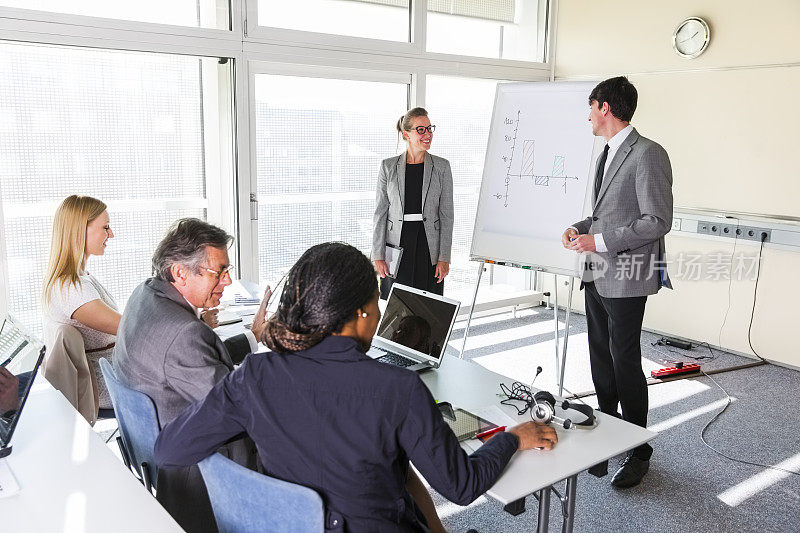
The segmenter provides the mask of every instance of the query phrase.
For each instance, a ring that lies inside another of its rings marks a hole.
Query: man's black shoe
[[[616,472],[611,481],[613,486],[619,488],[627,488],[635,486],[639,484],[649,469],[649,460],[642,460],[631,453],[623,462],[620,469]]]
[[[588,473],[595,476],[599,478],[604,476],[608,474],[608,461],[604,461],[597,464],[588,469]]]

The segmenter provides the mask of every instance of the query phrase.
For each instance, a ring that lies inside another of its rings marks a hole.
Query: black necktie
[[[594,186],[594,197],[595,201],[597,200],[602,184],[606,162],[608,157],[609,147],[607,143],[598,161]]]

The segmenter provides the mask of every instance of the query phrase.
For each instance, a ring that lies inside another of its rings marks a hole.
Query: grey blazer
[[[425,152],[422,189],[423,223],[429,247],[431,264],[435,264],[439,261],[450,263],[454,214],[453,205],[453,181],[449,160]],[[385,260],[385,243],[399,246],[403,221],[405,185],[406,151],[400,155],[383,160],[380,167],[376,192],[376,206],[373,222],[372,260]]]
[[[662,146],[642,136],[634,128],[617,151],[604,178],[597,198],[593,198],[593,215],[573,225],[581,233],[602,233],[608,252],[589,254],[584,258],[583,281],[594,281],[600,296],[611,298],[646,296],[657,293],[661,286],[672,288],[666,269],[664,236],[671,230],[673,212],[672,173],[668,155]]]
[[[249,343],[243,334],[223,342],[212,329],[196,316],[192,307],[171,283],[152,278],[137,287],[129,299],[120,322],[114,351],[113,364],[118,376],[123,383],[148,395],[155,403],[161,427],[177,417],[191,402],[204,398],[215,384],[233,370],[234,364],[240,362],[249,351]]]

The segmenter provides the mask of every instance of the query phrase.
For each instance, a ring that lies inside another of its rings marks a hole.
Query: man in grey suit
[[[129,299],[120,323],[114,355],[114,366],[121,380],[127,385],[148,395],[155,402],[160,424],[166,425],[194,401],[204,398],[214,385],[231,371],[249,353],[257,350],[257,340],[250,331],[224,341],[199,317],[202,310],[218,306],[224,289],[231,283],[227,248],[233,238],[223,230],[198,219],[180,219],[171,229],[159,245],[153,257],[154,276],[137,287]]]
[[[566,248],[585,254],[583,277],[592,376],[601,411],[643,427],[647,425],[648,397],[646,379],[642,370],[640,337],[647,296],[656,294],[662,286],[672,288],[666,271],[664,237],[671,228],[673,207],[671,166],[667,153],[660,145],[640,135],[630,124],[638,99],[636,88],[624,76],[604,80],[594,88],[589,98],[593,134],[606,138],[607,143],[596,164],[592,215],[568,228],[561,237]],[[612,479],[612,484],[620,489],[637,485],[647,472],[653,448],[644,444],[631,451]],[[594,468],[594,473],[604,473],[608,465],[602,464]]]
[[[120,321],[114,353],[113,364],[120,380],[128,386],[148,395],[155,404],[160,425],[164,427],[193,402],[201,399],[249,353],[257,350],[256,338],[250,331],[224,341],[199,317],[202,310],[217,307],[225,287],[231,283],[227,249],[233,239],[224,230],[200,220],[187,217],[176,222],[158,246],[153,258],[154,277],[147,280],[136,288],[130,298]],[[189,532],[216,530],[205,487],[197,466],[169,471],[159,470],[157,498],[182,527]],[[252,443],[240,440],[226,446],[225,454],[242,465],[256,468],[258,461]]]

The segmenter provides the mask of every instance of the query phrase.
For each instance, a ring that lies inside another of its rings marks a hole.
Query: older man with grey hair
[[[152,263],[154,276],[137,287],[128,301],[119,326],[114,354],[113,365],[120,380],[130,387],[148,395],[154,402],[161,427],[170,422],[194,401],[204,398],[215,384],[229,373],[249,353],[257,350],[256,337],[250,331],[224,341],[200,318],[201,311],[218,306],[224,289],[231,283],[228,251],[232,237],[223,230],[199,219],[187,218],[176,221],[155,250]],[[202,479],[196,466],[176,471],[159,472],[157,493],[159,500],[186,531],[213,531],[214,521]],[[255,467],[258,463],[252,444],[241,440],[227,447],[226,454],[244,466]]]

